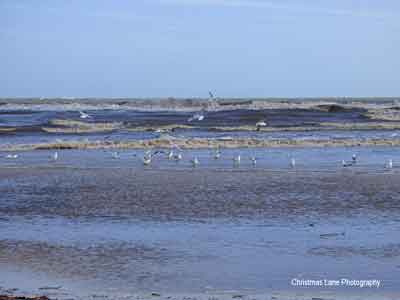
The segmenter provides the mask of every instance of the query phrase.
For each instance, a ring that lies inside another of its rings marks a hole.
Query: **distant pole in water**
[[[233,161],[235,165],[239,165],[241,161],[241,157],[240,154],[235,157],[233,157]]]
[[[387,170],[388,169],[392,169],[393,167],[393,163],[392,159],[389,159],[386,165]]]
[[[191,161],[193,167],[196,167],[199,163],[199,161],[197,157],[195,156]]]
[[[290,161],[290,166],[291,168],[295,168],[296,166],[296,160],[292,157]]]

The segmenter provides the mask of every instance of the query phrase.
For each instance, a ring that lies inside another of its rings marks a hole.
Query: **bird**
[[[392,169],[393,167],[393,163],[392,159],[389,159],[387,163],[386,164],[386,168],[388,169]]]
[[[257,131],[260,131],[261,126],[262,127],[266,127],[267,125],[267,123],[263,120],[261,120],[256,123]]]
[[[353,165],[353,162],[347,162],[344,160],[342,160],[342,166],[345,167],[349,167]]]
[[[83,119],[91,118],[92,117],[88,114],[82,111],[79,111],[80,115],[80,118]]]
[[[290,166],[291,168],[295,168],[296,164],[296,162],[295,158],[292,157],[290,161]]]
[[[250,159],[254,167],[256,165],[257,161],[256,157],[251,157]]]
[[[52,155],[53,161],[57,161],[58,159],[58,152],[56,152],[58,151],[54,152],[53,157]]]
[[[174,153],[172,149],[171,151],[169,151],[167,156],[169,160],[173,159],[174,155]]]
[[[354,165],[357,161],[357,157],[356,154],[353,154],[352,157],[352,162]]]
[[[200,121],[204,120],[205,117],[203,113],[195,113],[193,116],[188,119],[188,122],[191,122],[197,120],[195,121]]]
[[[182,154],[180,153],[176,154],[175,154],[173,158],[174,158],[175,161],[180,161],[182,158]]]
[[[214,154],[214,159],[219,159],[221,155],[220,151],[221,150],[217,149]]]
[[[7,157],[5,158],[10,159],[17,159],[18,158],[18,154],[9,154],[5,156]]]
[[[233,156],[233,160],[234,164],[239,165],[241,161],[241,157],[240,154],[238,155],[234,157]]]
[[[112,158],[115,159],[119,159],[120,157],[118,152],[112,152]]]
[[[150,156],[144,156],[143,159],[143,164],[145,165],[149,165],[151,163],[152,159],[152,157]]]
[[[199,163],[199,161],[197,157],[195,156],[191,161],[193,167],[196,167]]]

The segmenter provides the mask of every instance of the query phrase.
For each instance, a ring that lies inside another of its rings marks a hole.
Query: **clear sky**
[[[128,1],[68,0],[0,0],[0,96],[39,96],[170,97],[206,96],[209,89],[220,97],[273,96],[292,97],[306,96],[400,96],[400,0],[394,0],[186,0],[134,0]]]

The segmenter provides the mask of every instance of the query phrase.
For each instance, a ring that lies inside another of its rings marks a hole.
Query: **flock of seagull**
[[[158,150],[154,151],[150,150],[146,151],[142,159],[143,164],[146,166],[150,165],[156,155],[165,155],[168,160],[174,160],[178,162],[183,159],[183,157],[180,149],[176,145],[177,151],[171,150],[167,152],[162,150]],[[196,113],[188,119],[188,122],[197,121],[203,121],[205,117],[206,111],[205,109],[200,112]],[[342,167],[351,167],[357,164],[357,158],[356,154],[353,154],[352,159],[349,161],[342,160]],[[232,160],[235,166],[240,165],[242,160],[240,153],[239,155],[233,156]],[[83,111],[79,111],[80,119],[92,119],[93,117],[87,113]],[[268,124],[265,120],[261,120],[256,123],[257,130],[261,130],[259,128],[268,126]],[[190,161],[193,167],[199,166],[200,162],[197,156],[194,156]],[[219,148],[214,150],[213,158],[217,160],[221,158],[221,152]],[[385,168],[389,169],[393,169],[393,160],[389,159],[385,164]],[[296,161],[294,157],[290,157],[289,164],[291,168],[296,168]],[[59,159],[59,155],[57,151],[51,155],[50,159],[55,162]],[[18,154],[9,154],[4,157],[10,159],[16,159],[19,157]],[[251,155],[250,160],[252,165],[255,166],[257,163],[257,158]],[[213,103],[215,99],[213,94],[209,91],[209,103]],[[118,152],[112,152],[111,154],[113,159],[119,159],[120,157]]]
[[[173,149],[168,151],[160,150],[147,150],[142,157],[142,161],[143,165],[147,166],[153,163],[153,158],[159,155],[163,156],[168,160],[179,162],[183,159],[182,150],[176,147],[177,151]],[[353,154],[351,160],[348,161],[342,160],[342,167],[346,168],[351,167],[356,165],[358,160],[356,154]],[[232,157],[232,161],[235,166],[239,166],[242,161],[242,156],[239,154]],[[221,159],[222,155],[221,150],[218,148],[213,151],[212,158],[215,160]],[[190,162],[193,167],[197,167],[200,163],[198,156],[193,156],[190,160]],[[59,157],[58,151],[56,151],[50,156],[50,160],[54,162],[58,161]],[[296,160],[294,157],[290,157],[289,162],[289,168],[296,168]],[[386,160],[385,167],[387,169],[393,169],[393,159]],[[15,159],[19,158],[19,154],[8,154],[4,157],[7,159]],[[256,166],[257,162],[257,158],[255,156],[251,156],[249,159],[252,165]],[[119,152],[111,152],[112,159],[119,159],[120,157]]]

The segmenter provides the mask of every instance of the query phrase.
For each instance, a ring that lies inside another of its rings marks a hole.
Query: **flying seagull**
[[[82,111],[79,111],[80,115],[80,118],[83,119],[91,118],[92,117],[88,114]]]
[[[267,126],[267,122],[265,120],[261,120],[256,123],[257,131],[261,131],[260,130],[261,127],[265,127]]]

